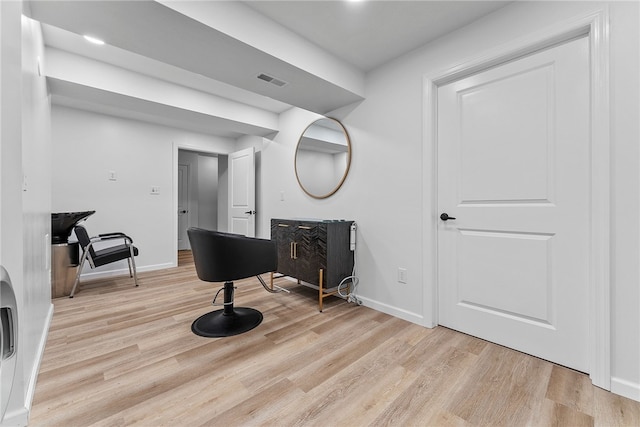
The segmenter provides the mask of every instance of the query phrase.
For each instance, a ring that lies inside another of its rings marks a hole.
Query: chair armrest
[[[91,238],[92,243],[117,239],[124,239],[126,243],[131,244],[133,243],[133,239],[123,233],[106,233],[104,234],[100,234]]]
[[[97,236],[103,238],[118,237],[122,237],[127,239],[133,242],[133,239],[127,235],[121,232],[111,232],[113,233],[108,233],[100,234]]]

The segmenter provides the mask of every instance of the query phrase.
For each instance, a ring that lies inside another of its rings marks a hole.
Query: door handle
[[[457,218],[449,216],[446,212],[440,215],[440,219],[443,221],[451,220],[455,220]]]
[[[187,210],[179,210],[179,212],[177,213],[185,214],[189,211]]]
[[[256,211],[255,210],[252,210],[244,212],[246,214],[252,215],[256,214]]]
[[[290,258],[295,260],[296,258],[297,260],[297,242],[290,242]]]

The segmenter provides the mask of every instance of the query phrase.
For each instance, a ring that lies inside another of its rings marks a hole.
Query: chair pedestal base
[[[199,336],[208,337],[224,337],[236,335],[246,332],[258,326],[263,321],[263,316],[261,312],[252,308],[240,307],[235,307],[231,313],[229,310],[217,310],[203,315],[196,319],[192,324],[192,332]]]

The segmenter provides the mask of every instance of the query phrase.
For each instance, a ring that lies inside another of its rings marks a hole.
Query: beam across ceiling
[[[31,1],[31,18],[81,35],[89,34],[100,38],[110,45],[172,65],[292,105],[321,114],[363,100],[364,75],[346,65],[327,67],[325,62],[331,58],[326,52],[322,61],[312,61],[308,52],[292,52],[294,45],[268,44],[269,34],[277,34],[276,40],[284,40],[283,28],[240,3],[232,2],[160,2],[148,1]],[[258,78],[262,73],[287,83],[281,87]],[[229,29],[234,26],[238,27],[234,33]],[[334,66],[340,61],[333,58]],[[221,30],[212,26],[225,27]],[[337,68],[344,72],[336,73]]]

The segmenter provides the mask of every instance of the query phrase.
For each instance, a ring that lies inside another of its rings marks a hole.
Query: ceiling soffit
[[[322,114],[343,106],[362,100],[362,96],[319,77],[309,71],[303,70],[163,5],[152,1],[34,1],[31,5],[31,17],[37,20],[79,34],[92,34],[103,39],[110,45],[244,89],[291,105]],[[262,72],[287,82],[285,86],[280,87],[256,78]]]

